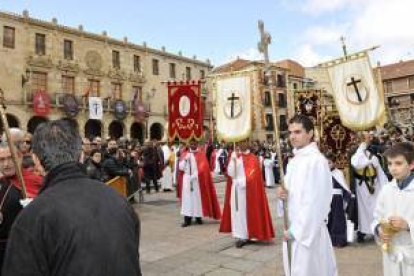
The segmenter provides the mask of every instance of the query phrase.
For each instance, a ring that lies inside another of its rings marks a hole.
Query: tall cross
[[[231,98],[230,96],[227,100],[231,101],[231,118],[234,118],[234,105],[236,100],[239,100],[239,97],[235,97],[235,93],[233,91]]]
[[[264,25],[263,21],[259,20],[258,25],[260,33],[261,38],[259,43],[258,44],[258,48],[259,52],[264,54],[265,68],[265,73],[268,73],[269,67],[269,61],[268,46],[271,42],[271,35],[267,32],[264,29]],[[271,78],[268,79],[271,81]]]
[[[362,98],[359,91],[358,86],[357,84],[362,82],[360,81],[362,80],[355,80],[355,78],[353,77],[351,77],[351,82],[347,83],[347,86],[353,86],[359,102],[362,102]]]

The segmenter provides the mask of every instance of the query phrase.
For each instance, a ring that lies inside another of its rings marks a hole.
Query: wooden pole
[[[260,20],[258,23],[259,30],[261,35],[261,40],[259,43],[259,51],[264,54],[265,64],[265,74],[269,77],[269,82],[270,96],[272,108],[272,114],[275,136],[276,147],[276,151],[278,159],[279,166],[280,180],[280,184],[283,189],[286,189],[284,178],[283,162],[281,148],[279,126],[278,121],[277,110],[275,101],[274,96],[275,92],[275,87],[271,73],[268,52],[268,46],[271,42],[270,34],[264,31],[264,23]],[[288,207],[287,209],[288,200],[283,198],[283,215],[284,229],[286,232],[289,228]],[[287,242],[288,252],[288,259],[289,271],[291,266],[292,247],[292,243],[289,239]]]
[[[3,124],[4,130],[5,136],[6,134],[7,141],[12,157],[13,162],[15,167],[16,174],[21,188],[23,200],[27,198],[27,192],[25,183],[22,175],[21,166],[17,159],[16,147],[13,146],[13,142],[11,138],[10,132],[5,110],[4,99],[4,94],[3,90],[0,89],[0,114],[1,120]]]

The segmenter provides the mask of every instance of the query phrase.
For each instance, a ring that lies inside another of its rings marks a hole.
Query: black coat
[[[129,176],[129,169],[121,162],[116,159],[114,155],[108,154],[102,163],[102,166],[106,174],[108,175],[109,179],[111,179],[117,176]]]
[[[139,248],[140,222],[132,207],[113,189],[98,181],[89,179],[82,171],[80,165],[76,163],[67,163],[57,167],[48,173],[44,180],[44,185],[38,197],[22,211],[12,227],[3,268],[3,275],[12,276],[28,275],[33,276],[85,275],[92,276],[132,276],[141,275],[138,250]]]
[[[96,163],[91,159],[87,159],[84,164],[86,174],[92,179],[93,179],[105,182],[105,181],[109,180],[108,177],[102,167],[101,164],[97,163]]]
[[[19,201],[22,197],[20,192],[10,181],[5,179],[0,179],[0,202],[4,200],[3,204],[0,209],[2,220],[0,224],[0,276],[1,274],[1,269],[3,261],[10,230],[14,221],[19,213],[23,209]]]

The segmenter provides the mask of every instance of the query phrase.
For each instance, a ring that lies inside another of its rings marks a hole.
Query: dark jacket
[[[117,176],[128,176],[129,174],[129,170],[122,162],[118,161],[114,155],[108,154],[102,163],[102,166],[109,179],[111,179]]]
[[[132,207],[113,189],[98,181],[89,179],[82,171],[80,165],[76,163],[68,163],[59,166],[50,171],[45,178],[43,187],[38,197],[22,211],[12,227],[3,268],[3,275],[12,276],[28,275],[33,276],[85,275],[92,276],[132,276],[141,275],[138,250],[139,248],[140,222]]]
[[[108,180],[109,180],[108,177],[102,167],[100,163],[96,163],[91,159],[87,159],[87,160],[84,164],[86,174],[92,179],[99,180],[104,182]]]
[[[1,214],[0,233],[0,276],[1,274],[1,269],[3,261],[10,230],[14,221],[19,213],[23,209],[19,201],[22,197],[20,191],[12,184],[10,180],[4,178],[0,180],[0,202],[4,202],[0,210]]]

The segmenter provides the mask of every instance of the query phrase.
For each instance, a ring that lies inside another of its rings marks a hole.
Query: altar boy
[[[374,221],[372,225],[373,232],[380,241],[388,246],[383,247],[383,263],[385,276],[402,275],[414,275],[414,171],[414,148],[412,144],[408,143],[398,143],[389,149],[385,154],[387,158],[389,171],[394,178],[391,182],[383,187],[378,197],[374,214]],[[391,228],[397,233],[391,234],[387,229]]]

